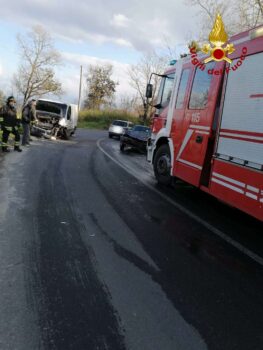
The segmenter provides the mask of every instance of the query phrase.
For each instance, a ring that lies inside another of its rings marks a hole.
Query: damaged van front
[[[73,135],[75,131],[77,126],[78,114],[78,106],[73,104],[69,104],[50,100],[38,99],[36,106],[36,123],[32,127],[31,133],[36,135],[43,136],[47,138],[55,138],[60,137],[66,139]]]

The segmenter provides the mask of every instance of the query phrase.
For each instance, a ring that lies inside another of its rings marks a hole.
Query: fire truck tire
[[[154,170],[155,176],[157,180],[160,184],[168,186],[172,183],[172,177],[170,174],[171,164],[171,160],[170,149],[168,144],[162,144],[157,150],[154,159]]]

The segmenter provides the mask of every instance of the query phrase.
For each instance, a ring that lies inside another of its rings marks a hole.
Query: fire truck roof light
[[[170,62],[170,66],[172,66],[176,64],[177,60],[173,59],[175,60],[171,60]]]
[[[261,27],[250,31],[250,39],[253,39],[263,36],[263,26],[261,26]]]

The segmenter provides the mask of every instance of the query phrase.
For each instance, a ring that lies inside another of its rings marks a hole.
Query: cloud
[[[115,39],[113,42],[120,46],[131,47],[132,47],[132,44],[128,41],[122,38],[117,38],[119,39]]]
[[[52,0],[16,0],[8,1],[0,0],[1,14],[1,20],[20,27],[28,29],[34,25],[40,24],[50,32],[55,41],[55,46],[59,46],[66,66],[57,70],[57,74],[63,84],[66,98],[75,99],[78,93],[79,75],[79,65],[86,67],[90,64],[103,63],[112,63],[114,68],[114,80],[119,81],[116,94],[135,94],[129,84],[127,73],[128,64],[122,63],[112,59],[99,59],[93,56],[81,55],[77,52],[87,52],[87,45],[90,53],[94,47],[94,52],[102,52],[106,57],[111,58],[117,57],[124,62],[130,62],[141,53],[150,52],[154,49],[162,49],[168,46],[172,47],[179,42],[182,47],[186,40],[185,37],[189,31],[198,31],[193,20],[194,16],[192,9],[184,5],[184,0],[166,0],[164,4],[158,0],[146,0],[142,1],[134,0],[127,2],[120,0],[101,0],[97,1],[81,0],[75,2],[71,0],[56,1]],[[12,77],[17,68],[15,62],[16,50],[14,47],[14,55],[10,59],[13,63],[9,70],[0,71],[1,79],[0,86],[11,86]],[[8,32],[1,35],[6,38],[12,36]],[[107,50],[101,49],[104,44]],[[9,57],[7,52],[4,57]]]
[[[166,0],[165,4],[156,0],[144,0],[142,3],[137,0],[131,0],[127,3],[122,0],[111,0],[110,2],[103,0],[91,2],[84,0],[80,0],[76,3],[71,0],[55,1],[48,0],[44,1],[37,0],[15,0],[7,2],[0,0],[1,10],[1,18],[5,18],[18,24],[29,26],[36,24],[41,24],[50,31],[53,35],[62,37],[70,41],[94,43],[101,45],[105,43],[113,43],[120,46],[128,46],[133,48],[138,51],[147,51],[162,45],[164,36],[173,44],[177,42],[183,42],[188,31],[193,31],[195,27],[193,20],[193,9],[185,6],[183,0]]]
[[[13,80],[12,82],[13,77],[13,73],[14,73],[11,67],[8,67],[5,61],[6,60],[1,59],[0,64],[0,90],[2,90],[6,96],[8,95],[12,95],[14,94],[13,85]]]
[[[111,25],[115,27],[128,27],[130,23],[130,21],[125,15],[121,14],[115,14],[113,17],[113,18],[110,22]]]

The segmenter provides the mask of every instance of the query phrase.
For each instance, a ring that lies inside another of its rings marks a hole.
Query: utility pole
[[[80,78],[79,89],[79,93],[78,106],[78,110],[80,110],[81,95],[82,89],[82,64],[80,67]]]

